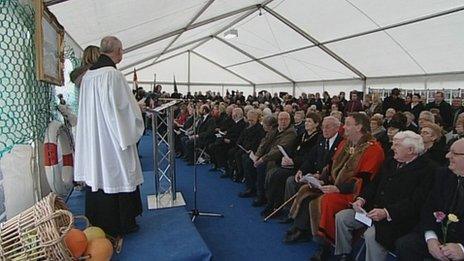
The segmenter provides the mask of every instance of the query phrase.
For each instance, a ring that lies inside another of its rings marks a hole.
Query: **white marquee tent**
[[[77,44],[84,48],[90,44],[97,45],[103,36],[114,35],[121,39],[125,47],[125,57],[119,67],[131,82],[133,69],[137,69],[139,83],[152,84],[155,72],[157,83],[172,84],[174,74],[181,91],[239,89],[247,93],[264,89],[298,93],[326,90],[333,93],[341,89],[361,89],[365,87],[438,88],[460,88],[464,78],[464,0],[302,0],[139,0],[135,1],[119,0],[50,0],[47,4]],[[226,39],[223,34],[231,28],[238,30],[238,37]]]

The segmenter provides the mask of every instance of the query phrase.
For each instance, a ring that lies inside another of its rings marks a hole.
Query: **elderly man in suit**
[[[424,144],[421,136],[411,131],[398,132],[394,137],[392,148],[394,156],[386,160],[383,164],[380,172],[369,185],[365,187],[360,195],[353,204],[353,209],[345,209],[336,214],[336,240],[335,255],[341,255],[341,260],[347,260],[351,251],[352,231],[358,229],[365,228],[364,224],[355,219],[355,212],[367,211],[367,216],[373,220],[373,226],[369,227],[364,233],[366,244],[366,260],[385,260],[387,256],[387,249],[393,250],[395,241],[400,237],[410,232],[419,221],[421,209],[431,187],[436,165],[424,155]]]
[[[288,178],[286,182],[285,195],[286,199],[291,198],[298,190],[301,185],[300,181],[305,174],[312,173],[322,173],[324,168],[329,164],[336,149],[343,137],[338,132],[341,123],[338,119],[332,116],[326,116],[322,123],[322,136],[315,147],[313,147],[311,151],[300,168],[295,175]],[[303,207],[296,217],[292,228],[288,231],[284,240],[285,243],[292,243],[308,239],[311,234],[310,231],[310,227],[309,208]],[[303,200],[302,205],[308,206],[311,199],[309,197]],[[288,223],[292,221],[289,217],[281,223]],[[318,223],[312,228],[317,230]]]
[[[229,128],[225,130],[225,135],[223,136],[219,134],[220,138],[217,138],[215,142],[209,145],[209,150],[211,153],[211,161],[213,164],[213,170],[217,170],[219,168],[225,168],[226,166],[229,150],[236,146],[236,142],[240,135],[243,130],[247,125],[243,118],[243,110],[240,108],[234,108],[232,111],[232,115],[233,125]],[[226,177],[228,176],[224,175]]]
[[[448,167],[437,169],[433,187],[425,204],[421,217],[421,225],[419,229],[399,239],[396,243],[400,260],[422,260],[427,259],[450,260],[464,260],[464,139],[460,139],[452,145],[447,155],[446,155],[450,162]],[[442,227],[442,223],[449,223],[445,239]]]
[[[283,156],[277,145],[280,145],[288,154],[292,154],[295,149],[297,135],[294,127],[290,124],[291,120],[290,114],[286,112],[280,112],[278,116],[278,125],[277,129],[270,131],[262,141],[256,153],[256,158],[253,162],[257,172],[257,179],[256,183],[257,191],[257,197],[254,201],[253,206],[258,207],[266,204],[265,189],[265,184],[267,173],[275,170],[279,166]]]
[[[215,123],[210,114],[210,109],[209,105],[205,104],[200,107],[199,112],[200,116],[197,120],[196,125],[196,132],[189,136],[185,143],[188,165],[193,165],[195,160],[194,157],[194,144],[199,148],[203,148],[207,146],[214,139],[214,135]]]

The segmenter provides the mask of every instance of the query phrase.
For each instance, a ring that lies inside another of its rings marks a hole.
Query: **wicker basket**
[[[72,213],[68,211],[64,202],[55,194],[51,193],[46,197],[32,207],[26,210],[14,217],[4,223],[0,224],[0,260],[72,260],[72,256],[65,245],[63,238],[68,231],[73,227],[74,219]]]

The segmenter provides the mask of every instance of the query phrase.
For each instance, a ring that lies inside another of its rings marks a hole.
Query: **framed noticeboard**
[[[64,28],[59,23],[56,18],[43,4],[42,0],[35,0],[35,29],[36,65],[37,78],[41,81],[47,82],[55,85],[62,86],[64,83]]]

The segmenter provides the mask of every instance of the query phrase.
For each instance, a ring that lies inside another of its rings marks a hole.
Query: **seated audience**
[[[435,118],[433,114],[429,111],[423,111],[419,114],[418,123],[419,129],[421,129],[425,123],[435,123]]]
[[[184,145],[188,164],[193,165],[197,159],[194,156],[194,147],[199,148],[204,148],[208,146],[211,142],[214,137],[215,122],[214,121],[210,114],[210,109],[209,105],[205,104],[200,107],[199,116],[197,120],[195,128],[195,132],[188,136],[188,140],[186,140]]]
[[[416,124],[417,123],[420,113],[425,110],[425,107],[421,100],[421,98],[420,94],[416,93],[415,92],[412,96],[410,105],[407,107],[406,107],[405,111],[411,112],[414,116]]]
[[[305,132],[299,135],[296,140],[296,149],[294,155],[288,155],[288,157],[282,157],[281,166],[273,172],[269,172],[267,175],[268,182],[266,188],[267,197],[268,201],[265,209],[262,213],[263,217],[269,215],[274,209],[279,207],[283,203],[285,188],[285,182],[290,175],[294,175],[296,171],[300,169],[304,161],[306,161],[311,150],[317,143],[320,137],[321,116],[317,113],[307,113],[305,123],[304,121]]]
[[[422,212],[420,226],[414,231],[396,241],[396,245],[399,260],[429,260],[433,259],[442,260],[464,260],[464,254],[464,156],[464,140],[460,139],[453,144],[446,156],[449,160],[448,167],[439,168],[436,172],[433,187],[426,201]]]
[[[447,134],[446,140],[447,144],[447,148],[451,147],[451,146],[455,141],[464,137],[464,118],[460,118],[462,119],[458,119],[455,125],[454,131],[451,132]]]
[[[406,117],[407,120],[406,125],[406,130],[408,130],[412,131],[416,133],[419,133],[419,128],[415,121],[415,117],[411,112],[407,111],[403,112],[403,113]]]
[[[338,131],[341,124],[337,118],[330,116],[324,118],[322,125],[322,134],[316,146],[312,149],[302,165],[297,171],[295,175],[287,178],[285,189],[285,199],[287,200],[294,196],[298,191],[300,187],[304,184],[302,180],[303,176],[308,174],[312,174],[317,177],[320,177],[321,173],[327,172],[333,156],[336,151],[339,144],[343,138]],[[294,221],[293,225],[287,232],[284,241],[286,243],[292,243],[307,240],[311,234],[311,230],[317,231],[319,225],[315,223],[310,224],[310,215],[308,206],[313,197],[309,196],[301,199],[301,206],[298,210],[294,210],[293,214],[288,218],[283,220],[282,223],[290,223],[293,217]]]
[[[267,175],[275,170],[280,164],[282,158],[282,154],[277,145],[279,145],[289,154],[293,154],[295,149],[296,137],[296,131],[290,123],[290,115],[286,112],[282,112],[278,114],[278,125],[276,129],[270,131],[262,141],[253,160],[253,165],[257,173],[256,185],[257,191],[257,197],[254,201],[253,206],[257,207],[262,206],[266,203],[265,190],[265,183]]]
[[[383,149],[385,154],[389,151],[391,146],[389,140],[386,129],[383,126],[383,119],[382,115],[378,114],[376,114],[371,117],[370,122],[371,134],[381,145]]]
[[[384,121],[383,125],[385,129],[388,129],[390,120],[391,120],[393,116],[396,112],[396,110],[392,108],[388,108],[386,111],[384,119]]]
[[[210,154],[211,162],[213,166],[212,170],[217,170],[220,168],[226,168],[226,163],[227,157],[232,155],[229,155],[229,150],[236,147],[236,142],[240,135],[246,124],[243,118],[243,112],[241,108],[233,108],[232,115],[233,125],[229,128],[225,130],[225,135],[217,132],[217,138],[215,142],[209,145],[209,150]],[[226,172],[223,177],[227,177]]]
[[[378,175],[376,175],[372,182],[363,188],[362,192],[352,204],[353,208],[340,211],[336,215],[336,238],[335,255],[340,255],[342,260],[348,259],[347,256],[351,253],[352,247],[353,231],[366,228],[364,224],[355,219],[355,213],[367,212],[367,216],[373,220],[373,226],[367,228],[364,233],[366,248],[365,260],[369,261],[386,260],[387,250],[394,251],[394,244],[397,239],[412,231],[420,219],[421,209],[431,187],[436,167],[435,163],[423,156],[424,146],[421,136],[411,131],[398,132],[394,137],[392,148],[395,156],[385,160]]]
[[[310,204],[310,208],[311,222],[320,225],[318,231],[312,231],[313,235],[313,239],[319,243],[321,247],[310,260],[325,260],[329,252],[330,243],[335,242],[335,214],[340,211],[349,207],[349,203],[358,196],[360,192],[374,177],[377,173],[384,159],[384,154],[381,146],[370,134],[370,124],[367,116],[360,113],[352,113],[347,118],[345,122],[345,133],[346,139],[339,144],[337,151],[333,157],[333,162],[330,169],[330,172],[322,173],[320,179],[324,182],[320,190],[312,191],[311,195],[318,195]],[[302,186],[298,193],[306,194]],[[297,196],[294,203],[299,201]]]
[[[443,129],[436,124],[432,123],[424,123],[420,133],[421,137],[422,136],[425,148],[425,154],[432,160],[436,161],[436,163],[443,167],[446,163],[446,157],[445,159],[446,151],[446,144],[445,139],[443,136]]]
[[[243,159],[244,157],[248,159],[251,152],[255,153],[262,139],[265,135],[265,132],[259,120],[260,117],[256,110],[249,110],[247,114],[247,124],[240,135],[236,143],[238,145],[234,148],[232,148],[227,160],[227,165],[225,171],[225,175],[231,177],[236,182],[244,180]],[[254,191],[248,191],[248,193],[252,193]]]
[[[254,154],[256,156],[258,149],[262,149],[261,146],[263,143],[267,141],[277,128],[278,124],[277,120],[274,116],[270,115],[263,118],[262,127],[265,132],[265,136],[261,139],[258,147],[252,155],[251,153],[243,154],[242,157],[242,161],[243,173],[245,178],[245,182],[246,190],[238,195],[241,197],[252,197],[256,196],[257,190],[257,170],[254,166],[254,160],[251,159]],[[264,191],[261,191],[262,195],[264,195]]]
[[[304,118],[305,116],[304,111],[296,111],[294,117],[294,127],[297,133],[297,135],[302,135],[305,131],[305,123]]]

